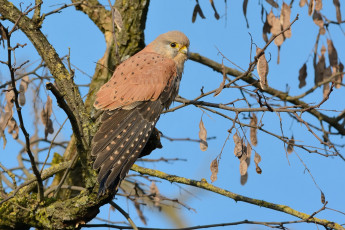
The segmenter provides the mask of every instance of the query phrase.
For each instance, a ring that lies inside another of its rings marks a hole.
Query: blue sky
[[[182,30],[189,38],[191,42],[190,50],[219,62],[223,59],[218,53],[217,48],[229,59],[244,69],[248,68],[250,53],[250,33],[256,45],[262,48],[265,44],[262,38],[262,23],[260,19],[261,8],[257,2],[249,2],[247,14],[250,28],[246,28],[241,1],[227,1],[227,18],[225,18],[225,1],[214,1],[221,17],[218,21],[214,18],[209,1],[199,1],[207,19],[197,18],[195,24],[191,22],[192,12],[195,4],[194,0],[165,1],[151,0],[145,32],[146,44],[160,34],[172,30]],[[259,132],[259,144],[255,149],[262,157],[261,167],[264,172],[260,175],[256,174],[253,161],[249,169],[249,179],[245,186],[240,185],[239,162],[233,153],[234,144],[231,136],[225,147],[219,167],[218,179],[214,185],[239,194],[279,204],[283,204],[302,212],[311,214],[322,207],[319,191],[296,154],[289,155],[289,165],[282,143],[267,135]],[[210,163],[220,152],[232,123],[212,113],[205,114],[198,108],[190,106],[175,112],[162,115],[156,127],[168,136],[198,138],[198,125],[202,115],[209,136],[216,136],[216,140],[211,140],[207,152],[201,152],[198,143],[162,141],[164,148],[154,152],[148,157],[154,159],[162,157],[188,159],[173,164],[159,163],[146,163],[142,165],[180,176],[198,180],[204,178],[210,183]],[[307,7],[300,8],[296,0],[293,6],[291,18],[299,14],[301,18],[292,26],[292,37],[284,42],[281,49],[280,65],[276,65],[277,55],[277,47],[273,44],[266,50],[266,57],[270,57],[268,82],[271,87],[284,91],[288,83],[291,95],[297,95],[312,87],[314,81],[311,55],[318,29],[307,12]],[[41,28],[60,56],[68,54],[68,47],[71,51],[71,63],[86,73],[76,72],[76,82],[89,83],[94,71],[96,63],[103,55],[105,45],[103,36],[87,16],[71,8],[59,13],[48,17]],[[179,207],[179,212],[189,226],[240,221],[245,219],[257,221],[280,221],[297,220],[292,216],[240,202],[191,187],[167,183],[163,181],[157,184],[162,194],[167,194],[174,198],[184,199],[196,212]],[[345,185],[342,175],[345,162],[333,157],[326,158],[297,149],[297,153],[308,167],[320,188],[324,192],[330,208],[344,211],[345,202],[343,196]],[[199,96],[201,87],[207,92],[219,86],[223,76],[208,68],[192,61],[187,61],[180,89],[180,95],[189,99]],[[285,136],[293,136],[307,145],[315,145],[322,148],[317,141],[304,127],[292,120],[285,114],[281,114]],[[326,38],[331,37],[338,52],[339,59],[344,62],[344,36],[337,26],[329,25],[330,33],[320,39],[320,44],[326,45]],[[162,213],[144,208],[148,221],[147,227],[175,227]],[[18,62],[30,59],[31,62],[39,58],[29,41],[25,40],[21,32],[17,32],[14,39],[28,43],[27,48],[17,51]],[[215,98],[211,96],[203,99],[210,102],[225,103],[243,97],[236,90],[228,89]],[[276,133],[280,134],[279,117],[274,113],[264,113],[264,128]],[[322,105],[322,109],[342,110],[338,98],[344,98],[344,89],[333,91],[329,101]],[[9,166],[14,165],[16,155],[10,156],[9,152],[17,153],[18,147],[10,140],[5,149],[0,151],[0,158],[3,163],[5,158]],[[132,205],[120,196],[116,202],[128,212],[138,226],[143,226]],[[307,61],[308,67],[307,87],[298,89],[298,70]],[[109,211],[109,206],[104,206],[99,217],[116,221],[125,221],[118,212]],[[340,224],[344,223],[344,215],[331,211],[325,211],[316,217],[332,220]],[[335,9],[333,5],[324,3],[323,13],[335,21]],[[322,100],[322,89],[317,89],[314,94],[306,99],[309,103],[317,103]],[[44,1],[43,11],[47,12],[59,7],[55,1]],[[55,104],[55,122],[62,123],[66,117]],[[223,229],[267,229],[262,226],[240,225]],[[316,225],[310,224],[289,225],[293,229],[317,229]],[[64,127],[60,138],[68,138],[71,133],[69,124]],[[1,81],[6,81],[8,76],[4,67],[0,66]],[[305,113],[303,119],[312,119],[314,124],[318,124],[317,120]],[[245,103],[237,103],[236,107],[246,107]],[[33,110],[28,105],[24,110],[28,113]],[[29,117],[25,117],[27,124],[33,123]],[[334,138],[335,143],[342,143],[342,139]],[[232,64],[225,61],[226,66],[235,68]],[[43,102],[46,92],[41,92]],[[84,96],[88,89],[81,89]],[[336,113],[323,111],[331,116]],[[234,117],[234,113],[228,112],[227,115]],[[345,149],[339,149],[343,155]],[[192,196],[184,190],[191,191]],[[271,8],[266,4],[266,10]],[[4,54],[0,52],[2,60]]]

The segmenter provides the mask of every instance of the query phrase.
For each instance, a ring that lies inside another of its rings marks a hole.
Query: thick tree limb
[[[311,223],[316,223],[329,228],[343,230],[345,229],[339,224],[323,219],[319,219],[315,217],[310,218],[311,215],[306,214],[293,209],[289,206],[271,203],[266,201],[252,198],[240,195],[218,187],[214,186],[210,184],[204,179],[198,181],[177,176],[164,173],[160,171],[141,167],[137,165],[133,165],[132,170],[138,172],[142,174],[148,175],[163,179],[171,182],[175,182],[192,186],[200,188],[231,198],[237,202],[239,201],[252,204],[260,207],[264,207],[270,209],[282,212],[294,216]]]

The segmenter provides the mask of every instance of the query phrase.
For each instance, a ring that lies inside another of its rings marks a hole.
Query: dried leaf
[[[212,173],[211,176],[211,181],[212,183],[217,180],[218,168],[218,159],[216,158],[211,162],[210,169]]]
[[[277,8],[280,6],[273,0],[266,0],[266,2],[272,6],[272,7]]]
[[[281,17],[280,15],[281,24],[283,27],[283,29],[287,29],[290,24],[290,19],[291,11],[290,6],[283,2],[282,8],[281,11]],[[286,31],[283,33],[286,38],[290,38],[292,36],[291,27],[290,29]]]
[[[4,131],[13,115],[13,105],[14,94],[13,90],[8,90],[5,95],[6,103],[4,110],[5,111],[1,114],[0,123],[0,128],[3,132]]]
[[[247,8],[248,0],[244,0],[243,3],[243,13],[246,21],[247,27],[248,29],[249,27],[249,25],[248,20],[246,15],[247,13]]]
[[[277,46],[277,51],[278,49],[277,54],[277,64],[281,63],[280,62],[280,47],[282,46]]]
[[[261,156],[256,152],[255,151],[254,162],[257,164],[261,162]]]
[[[0,25],[0,40],[5,40],[9,39],[7,38],[7,34],[8,30],[1,24]]]
[[[322,36],[323,35],[327,32],[326,31],[324,27],[320,28],[319,27],[319,32]]]
[[[288,143],[287,150],[287,151],[290,155],[293,151],[294,149],[295,140],[294,142],[294,137],[292,136]]]
[[[338,64],[337,66],[333,67],[331,67],[331,70],[332,74],[330,75],[336,75],[334,79],[332,82],[336,82],[337,80],[337,75],[335,74],[337,74],[339,66]]]
[[[331,66],[336,67],[338,64],[338,57],[337,52],[333,44],[332,40],[327,39],[328,51],[329,61]]]
[[[243,139],[241,140],[242,144],[242,156],[238,159],[242,160],[247,158],[247,146],[245,144]]]
[[[257,71],[260,79],[260,85],[263,90],[267,89],[268,85],[267,81],[267,77],[269,69],[267,61],[265,57],[265,56],[264,52],[258,59],[257,67]],[[261,51],[261,49],[257,47],[256,50],[256,55],[258,55]]]
[[[213,0],[210,0],[211,5],[214,11],[214,15],[217,20],[219,20],[220,17],[215,7],[214,2]]]
[[[52,113],[52,100],[49,95],[48,95],[45,107],[46,112],[46,116],[50,117]]]
[[[239,158],[240,161],[246,161],[247,157],[247,148],[242,141],[243,145],[243,152],[241,156]]]
[[[14,91],[12,90],[8,90],[5,95],[5,98],[7,103],[12,103],[12,105],[15,97]]]
[[[326,69],[325,63],[325,59],[324,55],[321,55],[319,58],[319,60],[316,66],[315,73],[315,84],[317,84],[323,80],[324,73],[325,67]]]
[[[160,193],[158,188],[155,182],[153,180],[150,186],[150,192],[151,196],[153,196],[154,204],[157,208],[158,206],[159,208],[161,199],[160,197]]]
[[[333,3],[336,8],[336,16],[338,23],[341,23],[342,21],[341,17],[340,4],[339,0],[333,0]]]
[[[248,179],[248,173],[246,173],[246,174],[242,176],[241,174],[240,181],[241,185],[245,185]]]
[[[252,150],[252,148],[250,144],[249,143],[248,141],[247,145],[246,160],[248,167],[250,165],[250,161]]]
[[[242,156],[243,150],[243,146],[242,139],[238,136],[237,132],[233,135],[233,139],[235,144],[234,153],[236,157],[240,158]]]
[[[272,8],[270,12],[267,16],[267,22],[272,28],[275,19],[275,15],[273,13]]]
[[[220,94],[224,87],[226,80],[226,74],[224,65],[222,62],[222,69],[223,79],[220,85],[216,91],[214,95],[214,97]]]
[[[197,15],[201,15],[199,16],[203,19],[205,19],[205,17],[203,13],[199,4],[198,5],[198,2],[194,8],[192,16],[192,23],[194,23],[196,21]]]
[[[207,130],[205,128],[204,124],[202,120],[202,117],[199,124],[199,132],[200,144],[200,148],[202,151],[206,151],[208,147],[208,144],[206,138],[207,140]]]
[[[320,11],[322,9],[323,5],[322,4],[322,0],[315,0],[315,9],[316,11]]]
[[[335,86],[338,90],[341,86],[341,85],[343,78],[343,74],[339,74],[341,75],[336,76],[335,81],[336,82]],[[344,71],[344,66],[340,61],[337,69],[338,71],[336,72],[341,73]]]
[[[52,120],[51,121],[50,117],[52,113],[52,101],[49,95],[48,95],[46,104],[45,105],[41,113],[41,120],[45,127],[45,138],[47,138],[48,134],[52,134],[54,132]]]
[[[241,176],[244,176],[247,172],[248,166],[246,160],[241,160],[240,163],[240,168],[239,166]]]
[[[323,98],[326,98],[329,93],[330,89],[330,87],[329,83],[325,83],[323,86]]]
[[[239,136],[237,132],[233,135],[233,138],[235,145],[239,144],[241,142],[241,138]]]
[[[315,7],[314,2],[314,0],[310,0],[308,8],[308,15],[311,16],[314,10],[314,5]]]
[[[299,78],[298,76],[299,82],[299,88],[301,88],[305,86],[306,85],[307,69],[306,63],[300,68],[299,73]]]
[[[0,122],[0,129],[4,131],[9,122],[13,115],[13,111],[12,110],[9,112],[4,112],[1,117]],[[8,106],[7,104],[5,108],[8,108]]]
[[[331,77],[332,75],[332,70],[331,66],[330,66],[326,68],[323,73],[323,80],[324,80]]]
[[[15,139],[17,139],[19,134],[19,128],[17,124],[17,123],[13,117],[9,120],[8,125],[8,133],[12,134],[12,137]]]
[[[19,97],[18,101],[19,99],[19,104],[22,106],[24,106],[26,101],[25,94],[26,93],[21,93],[18,95]],[[20,86],[20,90],[22,90],[22,86]]]
[[[54,133],[53,124],[51,119],[48,119],[48,123],[46,124],[45,133],[45,138],[49,135],[47,134],[52,134]]]
[[[26,101],[25,95],[26,89],[27,91],[29,81],[29,77],[28,76],[24,76],[21,81],[19,89],[19,104],[22,106],[24,106]]]
[[[4,139],[3,140],[3,149],[5,149],[7,142],[7,140],[3,130],[1,128],[0,130],[0,138]]]
[[[267,18],[266,16],[266,20],[263,26],[263,32],[262,36],[263,34],[263,39],[266,43],[268,42],[268,38],[267,34],[270,33],[271,27],[268,22]]]
[[[251,127],[250,130],[250,140],[252,145],[257,146],[257,128],[255,128]],[[257,118],[255,113],[252,113],[252,116],[250,122],[250,126],[254,126],[257,127]]]
[[[300,7],[304,7],[307,3],[308,5],[308,0],[300,0],[299,5]]]
[[[146,225],[147,225],[146,219],[141,209],[140,210],[140,205],[135,199],[134,201],[134,205],[138,215],[141,221]]]
[[[276,17],[273,17],[273,18],[269,20],[272,20],[272,25],[270,22],[271,27],[271,31],[270,32],[274,35],[278,35],[282,30],[281,26],[280,19]],[[282,45],[284,41],[284,37],[283,34],[281,34],[275,38],[274,41],[274,42],[278,47]]]
[[[323,45],[322,45],[321,49],[321,53],[323,56],[326,52],[326,47]]]
[[[256,164],[256,171],[259,175],[260,174],[262,173],[262,169],[257,165],[259,164]]]
[[[323,98],[326,98],[329,93],[330,89],[330,83],[325,83],[323,86]],[[323,79],[326,79],[332,76],[332,70],[330,65],[329,67],[325,69],[323,77]]]
[[[312,17],[313,18],[313,22],[318,26],[321,28],[325,27],[324,26],[324,22],[322,16],[319,12],[315,10]]]
[[[150,186],[150,194],[159,194],[159,191],[155,182],[153,180]]]
[[[114,13],[114,23],[116,26],[119,32],[121,32],[123,28],[123,22],[121,14],[116,7],[113,7]]]
[[[323,205],[325,202],[325,196],[323,192],[321,190],[321,201]]]

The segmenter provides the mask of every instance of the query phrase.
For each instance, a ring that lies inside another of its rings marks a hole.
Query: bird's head
[[[148,48],[157,53],[169,58],[173,59],[178,67],[183,69],[183,65],[186,60],[187,60],[188,56],[189,40],[185,34],[179,31],[170,31],[168,32],[160,35],[152,42],[148,45]]]

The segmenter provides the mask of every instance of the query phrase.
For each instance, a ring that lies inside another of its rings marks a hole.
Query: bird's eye
[[[170,42],[170,46],[173,48],[175,48],[177,46],[175,42],[171,43]]]

